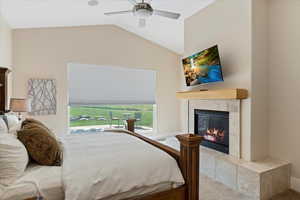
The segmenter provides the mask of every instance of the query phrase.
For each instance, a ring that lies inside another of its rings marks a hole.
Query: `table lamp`
[[[27,112],[29,111],[28,104],[26,99],[16,98],[11,98],[10,103],[10,110],[14,112],[17,112],[18,113],[18,117],[20,121],[21,119],[21,113],[23,112]]]

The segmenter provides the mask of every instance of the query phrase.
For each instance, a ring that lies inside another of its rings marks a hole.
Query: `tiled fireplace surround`
[[[241,139],[240,128],[241,124],[240,115],[241,117],[240,100],[189,100],[189,132],[194,132],[194,109],[217,111],[222,111],[229,112],[229,155],[201,146],[200,151],[200,172],[219,182],[224,184],[231,188],[249,196],[253,197],[253,199],[266,200],[277,194],[286,190],[290,187],[290,163],[279,161],[271,159],[267,159],[259,162],[248,162],[241,159]]]

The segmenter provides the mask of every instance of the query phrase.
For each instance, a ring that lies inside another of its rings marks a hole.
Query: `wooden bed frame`
[[[183,176],[185,180],[185,184],[179,188],[171,189],[167,191],[156,193],[147,194],[136,197],[125,199],[126,200],[199,200],[199,146],[203,138],[200,136],[192,134],[177,135],[176,137],[180,143],[180,152],[170,147],[156,141],[150,139],[134,132],[135,120],[127,120],[127,126],[128,134],[132,135],[150,144],[164,151],[174,158],[177,162],[181,170]],[[28,200],[34,200],[37,198],[27,199]]]
[[[180,143],[180,152],[170,147],[158,142],[138,134],[134,132],[135,120],[127,120],[127,128],[130,134],[141,139],[150,144],[164,151],[173,157],[177,162],[180,168],[182,173],[185,180],[185,185],[181,186],[181,187],[162,192],[149,195],[145,195],[133,198],[125,199],[128,200],[198,200],[199,198],[199,146],[203,138],[200,136],[194,134],[190,134],[178,135],[176,137]]]

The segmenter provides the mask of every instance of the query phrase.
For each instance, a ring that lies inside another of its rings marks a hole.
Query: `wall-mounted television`
[[[183,59],[182,61],[183,65],[184,74],[187,86],[192,86],[206,84],[214,82],[223,82],[222,68],[219,54],[218,47],[216,44],[215,46],[211,47],[193,55]]]

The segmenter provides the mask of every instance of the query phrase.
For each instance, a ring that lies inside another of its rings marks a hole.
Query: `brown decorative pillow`
[[[62,154],[61,149],[59,144],[53,136],[54,134],[50,131],[40,125],[35,124],[35,125],[26,124],[19,132],[18,130],[18,138],[25,146],[31,158],[36,162],[41,165],[52,166],[57,166],[61,164],[61,156]]]
[[[25,123],[22,127],[22,129],[28,129],[37,128],[41,128],[46,129],[51,136],[56,139],[56,136],[52,131],[42,124],[33,122],[29,122],[31,123]]]
[[[36,124],[41,126],[47,129],[48,130],[49,130],[48,127],[47,127],[41,122],[32,118],[27,118],[27,119],[23,121],[21,126],[23,129],[23,126],[30,124]]]

